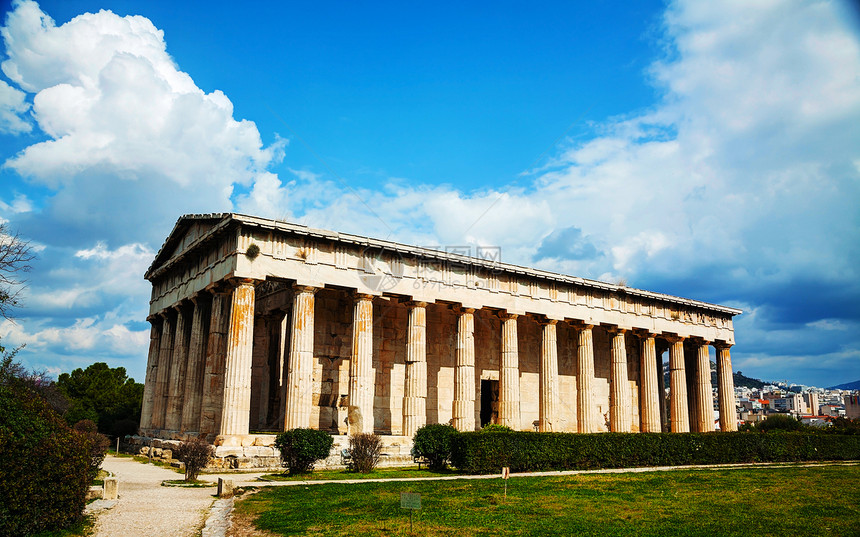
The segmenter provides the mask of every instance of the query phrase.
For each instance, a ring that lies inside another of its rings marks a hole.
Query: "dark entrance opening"
[[[482,380],[480,386],[480,395],[481,399],[480,414],[480,423],[481,427],[491,423],[497,423],[498,417],[499,380]]]

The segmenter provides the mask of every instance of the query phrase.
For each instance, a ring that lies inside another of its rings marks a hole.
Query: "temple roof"
[[[180,217],[155,257],[144,277],[149,280],[156,278],[171,266],[180,261],[194,246],[212,239],[234,225],[239,225],[280,231],[288,234],[328,240],[335,243],[347,244],[393,252],[414,258],[450,262],[460,265],[469,265],[495,271],[526,276],[541,280],[553,281],[668,302],[715,311],[733,316],[743,313],[740,309],[614,284],[506,263],[423,247],[408,245],[391,241],[314,228],[284,221],[234,213],[209,213],[205,214],[188,214]]]

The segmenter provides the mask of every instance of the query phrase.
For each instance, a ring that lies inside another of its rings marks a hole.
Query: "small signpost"
[[[504,481],[504,496],[506,500],[507,486],[507,481],[509,478],[510,472],[509,467],[503,467],[502,472],[502,476],[501,476]]]
[[[413,511],[421,509],[421,498],[420,494],[416,493],[401,492],[401,509],[408,509],[410,513],[410,534],[413,533]]]

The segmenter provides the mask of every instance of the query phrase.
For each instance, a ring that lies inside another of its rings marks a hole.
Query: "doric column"
[[[153,408],[152,429],[163,429],[165,424],[165,415],[167,407],[169,373],[174,340],[175,328],[176,323],[175,312],[167,310],[161,313],[163,320],[163,330],[160,345],[157,375],[153,403]]]
[[[670,372],[670,416],[672,432],[690,432],[684,358],[683,338],[673,337],[667,338],[670,344],[669,352]]]
[[[500,371],[499,423],[515,430],[520,430],[520,403],[517,324],[517,314],[504,313],[500,315],[502,322],[501,365]]]
[[[373,330],[373,304],[371,295],[359,294],[355,299],[353,326],[353,340],[352,353],[350,365],[348,421],[350,434],[361,433],[373,433],[374,427],[373,404],[372,352]]]
[[[474,431],[476,427],[475,418],[475,400],[476,396],[475,383],[474,310],[470,308],[459,308],[457,312],[458,318],[456,352],[456,361],[453,412],[454,427],[459,431]]]
[[[225,366],[231,290],[225,287],[212,290],[212,298],[210,312],[209,330],[206,342],[206,355],[204,368],[203,393],[201,412],[200,433],[215,436],[220,429],[224,387],[224,370]]]
[[[178,432],[181,427],[185,379],[190,338],[189,310],[185,304],[181,303],[174,307],[177,316],[172,357],[168,383],[168,394],[165,418],[165,429]]]
[[[403,436],[412,437],[418,429],[426,423],[427,374],[426,349],[426,302],[411,302],[408,304],[409,312],[408,320],[405,383],[403,403]]]
[[[540,367],[539,432],[551,432],[560,430],[557,423],[558,415],[558,360],[556,327],[557,321],[551,319],[542,324],[541,356]]]
[[[283,384],[286,388],[285,397],[284,430],[299,428],[308,428],[310,424],[312,401],[313,355],[314,341],[315,292],[317,288],[305,286],[295,286],[290,328],[290,343],[286,366],[283,373]]]
[[[644,332],[641,336],[640,357],[640,431],[645,432],[661,432],[661,423],[659,401],[659,389],[655,339],[654,334]]]
[[[730,353],[730,345],[718,342],[715,345],[717,356],[718,391],[720,415],[720,426],[722,431],[737,431],[737,419],[732,367]],[[813,412],[817,412],[816,408]]]
[[[199,431],[203,394],[203,376],[205,365],[207,335],[209,322],[211,296],[207,293],[195,296],[191,300],[194,305],[192,318],[185,386],[184,403],[182,411],[181,431]]]
[[[578,332],[577,361],[578,366],[577,381],[577,410],[578,430],[582,433],[588,433],[595,432],[595,418],[596,412],[593,401],[594,366],[593,338],[591,325],[581,325],[576,327]]]
[[[285,424],[286,404],[288,385],[289,357],[292,346],[291,340],[292,334],[292,319],[294,315],[291,313],[286,313],[280,324],[280,342],[279,349],[280,371],[280,392],[278,414],[278,430],[286,430]]]
[[[160,342],[163,324],[161,316],[151,316],[147,319],[151,324],[150,340],[145,378],[144,395],[143,393],[140,426],[140,434],[144,435],[148,435],[152,422],[154,398],[160,348]]]
[[[698,432],[710,432],[714,430],[713,409],[713,396],[710,367],[709,352],[710,341],[700,341],[696,343],[697,347],[696,388],[698,393],[697,398],[698,402],[697,409]]]
[[[629,432],[631,425],[629,416],[630,398],[627,370],[627,361],[625,335],[625,329],[616,328],[609,331],[612,335],[611,350],[610,395],[610,430],[614,432]]]
[[[233,292],[231,302],[224,381],[224,394],[219,435],[247,435],[249,431],[250,401],[255,297],[254,284],[252,280],[240,280]]]

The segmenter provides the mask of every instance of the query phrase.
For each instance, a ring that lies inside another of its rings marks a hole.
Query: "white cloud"
[[[19,90],[10,86],[4,81],[0,79],[0,133],[18,134],[30,132],[32,128],[30,121],[24,116],[30,108],[30,104],[26,100],[26,94]]]
[[[180,213],[197,211],[230,210],[234,185],[252,185],[255,181],[272,182],[265,168],[282,157],[284,140],[265,147],[254,122],[234,119],[232,102],[219,90],[207,93],[198,88],[188,74],[181,71],[166,51],[163,32],[142,16],[120,17],[109,11],[81,15],[58,27],[32,0],[16,1],[2,31],[8,57],[2,64],[3,73],[23,90],[34,94],[33,114],[37,126],[51,139],[29,146],[5,163],[6,167],[58,191],[47,213],[62,224],[76,223],[80,215],[98,214],[111,229],[110,220],[125,222],[131,226],[156,223],[165,228]],[[121,199],[139,201],[129,205],[115,203]],[[120,240],[134,240],[129,233]]]

